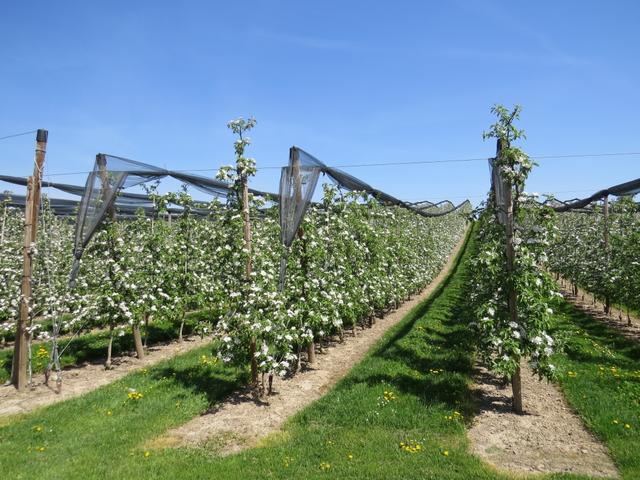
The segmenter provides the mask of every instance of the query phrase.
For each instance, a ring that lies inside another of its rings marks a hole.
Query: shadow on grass
[[[106,330],[101,332],[84,334],[70,341],[67,337],[60,340],[60,346],[64,353],[61,358],[61,364],[63,368],[88,364],[103,364],[106,357],[109,334]],[[179,325],[167,320],[158,320],[147,327],[147,340],[150,347],[177,339]],[[134,341],[132,333],[127,333],[122,336],[115,336],[113,341],[112,356],[117,357],[135,350]],[[10,378],[13,358],[13,348],[8,348],[0,351],[0,382]],[[184,334],[189,335],[193,333],[199,319],[206,317],[206,312],[190,312],[185,321]],[[33,356],[41,346],[50,351],[52,345],[48,342],[33,342],[32,347]],[[34,373],[40,373],[44,371],[46,361],[34,362]]]
[[[567,302],[563,301],[555,303],[555,311],[565,317],[557,329],[561,331],[569,329],[575,324],[588,334],[588,338],[581,338],[568,342],[565,348],[565,353],[570,359],[582,362],[597,364],[612,364],[629,369],[637,368],[637,363],[640,358],[640,343],[623,336],[613,328],[602,323]],[[618,354],[619,358],[615,359],[605,353],[594,354],[590,347],[589,350],[582,348],[583,342],[588,342],[592,340]]]
[[[205,365],[190,365],[178,366],[169,364],[161,368],[154,369],[152,378],[159,380],[163,378],[168,378],[195,394],[204,394],[210,408],[224,398],[240,388],[248,382],[249,378],[248,374],[246,370],[238,371],[240,370],[230,367],[212,367]]]
[[[371,361],[376,362],[375,373],[368,374],[366,370],[357,370],[344,381],[344,387],[349,388],[359,384],[374,386],[384,382],[394,385],[399,391],[417,397],[426,405],[444,404],[449,408],[463,411],[465,416],[475,410],[468,381],[473,369],[472,357],[473,339],[464,321],[468,316],[465,287],[468,279],[468,266],[465,259],[472,255],[473,242],[469,242],[458,257],[450,273],[428,299],[414,309],[395,332],[371,354]],[[387,369],[378,362],[388,363]]]

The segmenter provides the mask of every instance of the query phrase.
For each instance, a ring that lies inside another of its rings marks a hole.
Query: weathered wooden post
[[[48,130],[38,129],[36,136],[35,162],[33,175],[28,179],[25,209],[25,219],[23,257],[23,272],[21,289],[20,310],[16,326],[16,338],[13,357],[11,382],[19,391],[27,386],[27,366],[28,362],[27,353],[29,337],[27,329],[29,324],[32,289],[31,282],[32,278],[32,247],[36,240],[37,232],[37,226],[41,194],[41,177],[45,159],[48,134]]]
[[[292,175],[295,180],[295,188],[294,192],[295,198],[294,205],[299,206],[302,202],[302,190],[300,166],[299,153],[296,148],[291,148],[290,153],[292,168]],[[297,233],[298,238],[301,242],[302,255],[301,258],[301,265],[303,273],[306,277],[308,270],[308,262],[306,256],[306,246],[303,227],[299,225]],[[313,337],[307,347],[307,360],[310,365],[316,362],[315,350],[315,340]],[[306,299],[306,288],[305,283],[303,280],[302,289],[302,296]]]
[[[609,197],[607,194],[604,198],[604,205],[603,209],[604,221],[604,227],[603,238],[607,270],[610,270],[609,259],[610,261],[609,242]],[[604,311],[608,316],[611,312],[611,299],[608,290],[605,296],[605,300]]]
[[[106,162],[106,155],[102,154],[98,154],[96,157],[96,162],[98,166],[103,189],[103,198],[108,199],[111,197],[111,186],[109,182],[108,172]],[[132,330],[137,358],[141,359],[145,355],[139,323],[134,323],[132,326]],[[115,225],[117,220],[116,215],[115,200],[112,200],[107,212],[108,215],[111,222]],[[113,336],[113,331],[108,348],[108,369],[111,365],[111,352]]]
[[[251,283],[252,263],[252,239],[250,215],[249,195],[248,182],[247,176],[243,173],[238,172],[240,176],[242,190],[241,195],[243,224],[244,228],[244,245],[247,255],[245,269],[245,274],[247,285]],[[251,369],[251,383],[255,386],[258,382],[258,372],[257,361],[255,356],[256,350],[256,338],[252,336],[249,349]]]
[[[518,323],[517,298],[517,294],[514,283],[515,250],[514,243],[514,212],[513,195],[511,182],[504,182],[503,188],[504,196],[505,219],[504,222],[506,237],[505,245],[506,261],[506,267],[508,278],[508,306],[510,321]],[[521,370],[519,365],[518,365],[511,379],[513,399],[513,410],[519,414],[523,413]],[[503,148],[502,141],[498,138],[497,145],[496,159],[500,158]],[[494,196],[498,194],[494,189]],[[501,175],[499,180],[503,181]]]

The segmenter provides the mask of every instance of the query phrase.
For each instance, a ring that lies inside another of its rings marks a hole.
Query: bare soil
[[[129,355],[114,357],[112,363],[112,369],[106,370],[101,363],[87,363],[78,367],[65,368],[62,372],[62,386],[60,394],[56,392],[55,372],[53,373],[48,386],[44,384],[44,374],[34,375],[32,388],[28,388],[23,391],[17,391],[12,385],[0,387],[0,417],[18,414],[23,414],[44,406],[79,396],[122,378],[130,372],[144,368],[166,359],[204,345],[210,342],[210,338],[201,339],[197,336],[184,339],[183,343],[176,341],[164,344],[159,344],[149,347],[144,358],[139,360],[135,356]]]
[[[233,394],[204,414],[148,443],[146,448],[162,448],[189,445],[206,445],[221,455],[228,455],[259,444],[268,436],[281,435],[280,428],[285,420],[324,394],[350,370],[388,330],[399,322],[417,305],[436,289],[452,268],[455,257],[464,243],[462,239],[452,252],[446,265],[429,286],[412,299],[405,302],[397,309],[376,322],[367,330],[358,330],[356,335],[316,353],[316,361],[291,378],[275,381],[275,393],[258,399],[249,388]]]
[[[521,367],[525,414],[519,415],[512,412],[511,385],[503,385],[500,380],[482,367],[477,367],[475,391],[480,405],[480,411],[468,433],[473,453],[497,469],[520,473],[570,473],[601,477],[618,478],[619,474],[605,447],[586,429],[581,420],[570,408],[559,391],[553,384],[538,379],[524,362]]]
[[[626,312],[614,307],[611,308],[611,314],[607,315],[604,310],[604,304],[596,299],[591,294],[578,288],[578,295],[574,295],[572,291],[569,283],[561,279],[558,283],[564,298],[582,311],[597,320],[617,330],[626,337],[636,341],[640,341],[640,320],[630,315],[630,323],[627,319]]]

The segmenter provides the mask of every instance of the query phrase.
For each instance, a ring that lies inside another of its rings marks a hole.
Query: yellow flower
[[[107,410],[106,414],[107,416],[111,416],[112,415],[112,411],[111,410]]]
[[[145,451],[144,453],[144,457],[146,458],[150,456],[150,452],[149,451]]]
[[[631,428],[630,423],[629,425],[628,423],[624,425],[625,430],[626,429],[630,429]]]
[[[354,459],[353,458],[353,454],[348,454],[347,458],[350,460]]]
[[[331,465],[327,462],[321,462],[320,465],[320,469],[324,471],[330,469],[331,467]]]
[[[443,450],[442,453],[443,456],[449,456],[449,451],[447,450]]]
[[[140,400],[142,397],[143,399],[143,394],[134,390],[132,391],[130,391],[127,395],[130,400]]]

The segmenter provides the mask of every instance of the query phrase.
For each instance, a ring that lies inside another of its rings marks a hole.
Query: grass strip
[[[80,365],[86,362],[98,363],[105,361],[109,336],[109,332],[105,330],[81,335],[75,338],[70,343],[70,338],[61,338],[59,342],[61,349],[69,343],[61,358],[61,368]],[[158,318],[147,327],[147,345],[152,346],[156,344],[173,340],[178,338],[179,325],[166,319]],[[50,357],[51,341],[33,341],[32,346],[32,366],[34,373],[40,373],[44,371]],[[115,336],[113,342],[113,356],[119,356],[126,352],[131,352],[135,349],[133,336],[130,331],[121,336]],[[0,350],[0,383],[4,383],[10,378],[13,358],[13,347]],[[185,318],[184,335],[189,335],[194,331],[200,318],[207,315],[206,311],[188,312]]]
[[[564,342],[564,352],[554,358],[559,374],[559,384],[569,404],[582,418],[588,428],[608,447],[624,479],[640,479],[640,343],[627,338],[614,329],[602,323],[565,301],[557,301],[554,308],[559,320],[554,334]]]

